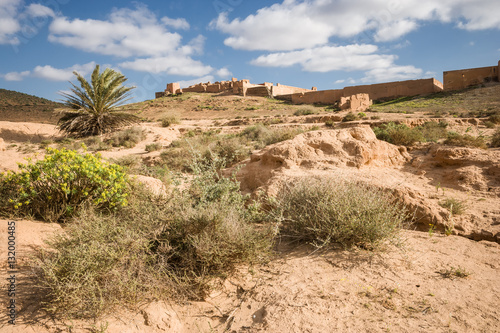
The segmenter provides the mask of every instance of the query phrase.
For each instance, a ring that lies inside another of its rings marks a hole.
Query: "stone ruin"
[[[443,72],[444,84],[434,78],[400,81],[368,85],[350,86],[342,89],[324,90],[318,91],[316,87],[308,89],[266,82],[259,84],[253,84],[248,80],[240,80],[233,78],[229,81],[224,81],[200,83],[181,89],[179,83],[168,83],[165,91],[154,94],[156,98],[189,92],[206,93],[220,93],[244,96],[254,96],[274,98],[288,101],[294,104],[312,104],[339,105],[341,110],[350,110],[361,112],[368,109],[372,104],[372,100],[385,100],[402,97],[425,95],[445,91],[463,89],[471,86],[499,80],[500,60],[496,66],[477,68]]]

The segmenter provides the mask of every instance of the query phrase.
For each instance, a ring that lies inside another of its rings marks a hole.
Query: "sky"
[[[0,88],[19,91],[57,101],[63,99],[59,93],[71,89],[70,82],[76,83],[74,70],[88,78],[97,64],[120,71],[128,78],[126,85],[137,87],[133,91],[134,102],[153,99],[155,91],[163,91],[169,82],[180,82],[183,87],[200,82],[229,80],[234,77],[255,83],[270,82],[307,88],[314,86],[320,90],[341,88],[348,86],[433,77],[441,81],[443,71],[496,65],[500,59],[500,0],[204,0],[162,1],[74,0],[0,0]]]

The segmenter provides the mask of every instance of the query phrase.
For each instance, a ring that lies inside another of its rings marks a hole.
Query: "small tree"
[[[81,137],[101,134],[112,131],[120,127],[129,125],[138,122],[139,118],[134,115],[122,112],[117,112],[117,107],[122,105],[130,99],[130,91],[136,87],[124,87],[123,84],[127,79],[123,74],[107,67],[101,74],[100,71],[100,66],[96,65],[91,77],[90,83],[81,75],[75,71],[74,73],[80,83],[81,88],[72,83],[72,94],[68,93],[61,93],[61,95],[67,99],[63,103],[75,111],[68,111],[59,119],[58,124],[60,130],[74,136]]]

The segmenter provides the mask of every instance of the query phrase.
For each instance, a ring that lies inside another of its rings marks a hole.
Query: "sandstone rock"
[[[238,172],[237,177],[242,185],[242,190],[251,192],[267,183],[273,176],[278,174],[284,169],[330,169],[336,167],[348,167],[361,168],[365,166],[399,166],[408,161],[409,156],[405,148],[392,145],[386,142],[378,140],[369,126],[360,126],[337,130],[326,130],[309,132],[299,135],[293,139],[272,145],[251,156],[250,161]]]
[[[133,175],[132,177],[142,184],[153,194],[157,196],[164,196],[168,193],[166,187],[161,180],[157,179],[158,178],[149,177],[141,175]]]
[[[0,151],[4,151],[6,149],[6,145],[3,139],[1,137],[0,140]]]

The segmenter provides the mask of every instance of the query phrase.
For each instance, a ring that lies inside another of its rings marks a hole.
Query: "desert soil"
[[[98,332],[104,327],[109,332],[500,332],[500,149],[481,149],[450,147],[434,144],[420,144],[409,150],[377,140],[368,125],[381,121],[396,120],[414,125],[422,122],[423,114],[377,114],[381,119],[342,124],[331,130],[323,125],[325,119],[340,120],[344,114],[294,116],[289,111],[284,122],[275,126],[304,126],[319,125],[319,130],[302,134],[296,138],[255,151],[250,160],[244,161],[238,175],[243,191],[250,193],[260,190],[273,194],[281,183],[295,177],[327,175],[355,179],[371,183],[400,197],[415,214],[416,222],[401,233],[402,247],[389,246],[383,252],[349,251],[334,249],[316,251],[311,246],[283,242],[277,245],[275,257],[267,264],[254,267],[241,267],[236,274],[225,281],[218,281],[215,290],[205,301],[176,304],[168,301],[138,304],[136,309],[126,309],[93,321],[69,321],[51,318],[41,310],[39,296],[42,291],[35,288],[29,261],[34,249],[45,246],[44,241],[56,233],[64,232],[64,226],[36,221],[17,220],[17,299],[18,313],[16,326],[8,325],[6,316],[7,292],[3,287],[0,296],[0,332]],[[131,149],[117,148],[101,152],[104,158],[134,155],[147,159],[155,155],[144,150],[146,145],[156,141],[166,146],[190,129],[220,128],[225,132],[240,131],[246,124],[259,122],[259,111],[250,111],[257,118],[237,119],[224,111],[190,111],[178,125],[164,128],[154,121],[162,118],[152,108],[142,113],[152,121],[140,124],[147,132],[147,138]],[[37,144],[60,136],[54,124],[0,120],[0,171],[17,170],[17,163],[28,157],[41,158],[44,154]],[[463,119],[449,118],[450,127],[460,133],[467,131],[489,133],[483,122],[475,118]],[[0,220],[1,278],[5,283],[7,276],[7,220]],[[449,196],[466,202],[466,213],[452,217],[438,203]],[[242,99],[228,96],[229,104],[246,103]],[[453,235],[446,236],[442,233],[447,227]],[[191,101],[193,110],[201,101]],[[251,98],[246,105],[259,102]],[[436,232],[428,232],[431,223]]]

